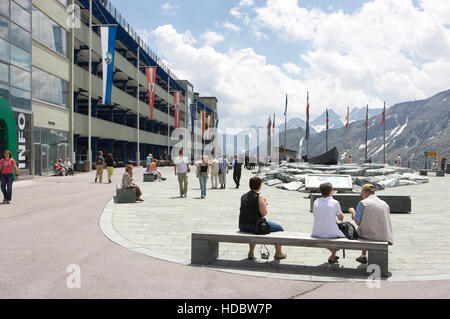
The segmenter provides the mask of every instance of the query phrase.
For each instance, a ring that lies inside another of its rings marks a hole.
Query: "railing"
[[[177,76],[171,72],[171,71],[153,51],[149,47],[137,34],[133,29],[121,15],[117,9],[112,5],[110,1],[99,1],[102,5],[116,20],[138,44],[166,73],[175,80],[179,80]]]

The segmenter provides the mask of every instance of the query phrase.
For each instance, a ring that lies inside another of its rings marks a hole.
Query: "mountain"
[[[286,126],[288,131],[289,130],[299,128],[304,128],[306,127],[306,123],[303,119],[296,117],[293,118],[288,120]],[[277,126],[280,132],[284,132],[285,127],[284,120],[283,121],[283,122]],[[310,127],[310,130],[311,134],[315,133],[317,132],[313,129],[315,128]]]
[[[359,108],[353,108],[349,113],[349,122],[361,121],[365,121],[366,115],[366,107],[363,107]],[[383,108],[370,108],[369,106],[369,118],[375,116],[379,115],[383,112]]]
[[[404,165],[408,165],[409,160],[411,168],[423,168],[426,160],[423,152],[437,152],[437,155],[450,155],[450,89],[425,100],[405,102],[394,105],[387,109],[386,120],[386,161],[392,165],[397,155],[401,154]],[[368,157],[372,157],[372,162],[383,163],[383,125],[380,125],[381,119],[381,112],[376,116],[369,117],[368,140]],[[364,119],[349,124],[349,153],[355,162],[364,162],[365,148],[365,136]],[[328,134],[329,138],[328,143],[330,147],[337,146],[342,161],[345,157],[346,133],[345,127],[329,130]],[[304,131],[301,127],[287,132],[287,144],[290,149],[302,149],[302,155],[306,155],[306,142],[304,138]],[[316,156],[325,152],[325,131],[312,135],[309,143],[310,157]],[[434,158],[429,158],[427,162],[434,161]]]
[[[311,128],[318,132],[321,132],[326,130],[326,112],[324,112],[314,120],[311,123]],[[329,129],[335,129],[340,128],[344,126],[344,124],[341,120],[339,115],[331,109],[328,110],[329,116]]]

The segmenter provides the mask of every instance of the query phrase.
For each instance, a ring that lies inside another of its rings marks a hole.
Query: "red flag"
[[[211,139],[213,127],[213,123],[214,123],[213,119],[213,115],[212,113],[209,117],[209,131],[208,138]]]
[[[182,96],[182,92],[180,91],[174,91],[174,112],[175,124],[175,128],[179,128],[180,127],[181,119],[181,110]]]
[[[274,115],[273,120],[272,135],[274,135],[275,129],[275,112]]]
[[[326,129],[328,132],[329,128],[329,120],[328,109],[326,109]]]
[[[385,105],[383,111],[381,115],[382,115],[382,117],[380,125],[383,125],[385,121],[385,117],[386,111]]]
[[[147,67],[146,70],[147,86],[148,90],[148,94],[150,111],[150,119],[153,120],[153,116],[154,104],[155,96],[156,76],[156,67]]]

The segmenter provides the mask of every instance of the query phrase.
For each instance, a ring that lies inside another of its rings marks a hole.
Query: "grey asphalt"
[[[119,182],[123,169],[117,169],[112,184],[94,184],[94,172],[81,174],[73,177],[48,177],[16,182],[14,186],[12,205],[0,205],[0,298],[218,298],[222,299],[243,298],[444,298],[450,297],[450,281],[392,282],[381,282],[381,288],[369,288],[366,283],[322,283],[252,277],[181,265],[152,258],[121,247],[110,241],[101,231],[98,223],[104,207],[114,192],[115,185]],[[69,289],[66,284],[68,276],[67,267],[74,264],[81,268],[81,288]]]

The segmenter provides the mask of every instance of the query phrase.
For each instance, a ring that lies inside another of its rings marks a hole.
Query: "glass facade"
[[[68,103],[68,84],[66,81],[54,76],[35,67],[33,67],[32,77],[33,85],[33,98],[50,103],[65,107],[67,107]]]
[[[71,158],[69,148],[68,132],[44,128],[35,127],[33,131],[33,135],[35,155],[35,175],[51,175],[53,172],[53,165],[55,160],[60,159],[64,159],[67,157]]]
[[[32,11],[32,35],[34,39],[42,43],[51,49],[67,57],[68,51],[68,35],[67,31],[60,26],[44,14],[38,9],[33,6]]]

